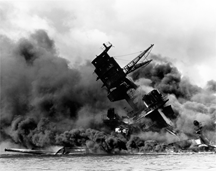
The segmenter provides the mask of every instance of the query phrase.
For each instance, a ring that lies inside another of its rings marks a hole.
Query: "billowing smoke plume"
[[[161,93],[168,94],[173,94],[178,98],[182,98],[188,100],[195,94],[196,94],[202,90],[198,87],[189,83],[189,81],[185,78],[181,78],[181,74],[179,72],[176,67],[175,67],[171,65],[173,64],[165,62],[167,63],[150,63],[148,66],[144,67],[137,71],[132,74],[132,79],[137,80],[141,78],[149,79],[151,81],[150,86],[151,86],[158,89]]]
[[[134,72],[131,76],[138,84],[144,82],[144,86],[141,84],[141,87],[144,87],[144,90],[151,88],[158,89],[163,95],[168,95],[169,101],[178,117],[176,123],[176,128],[181,131],[190,136],[194,135],[194,128],[193,121],[196,120],[202,123],[206,130],[206,136],[216,144],[215,120],[216,122],[216,106],[215,85],[216,85],[214,80],[209,81],[204,89],[190,83],[188,78],[182,76],[176,67],[175,67],[165,58],[158,56],[152,55],[152,58],[155,59],[155,62],[151,63],[146,67],[140,69]],[[148,139],[151,134],[152,139],[156,139],[154,134],[147,133],[144,137],[148,136]],[[165,139],[169,142],[169,136]],[[164,134],[161,136],[166,137]],[[145,80],[141,82],[140,80]],[[156,137],[161,137],[160,135]]]
[[[15,42],[4,36],[0,37],[1,76],[0,127],[0,142],[8,141],[28,148],[41,147],[45,147],[51,145],[80,146],[85,145],[94,152],[102,151],[111,152],[117,152],[121,150],[134,149],[142,147],[143,152],[149,149],[162,149],[161,145],[147,141],[150,140],[169,143],[177,140],[163,132],[156,133],[148,132],[138,135],[133,135],[128,141],[121,135],[106,132],[106,128],[103,123],[103,118],[110,107],[115,107],[120,113],[124,113],[124,109],[122,103],[112,103],[108,100],[106,91],[101,89],[102,83],[96,80],[96,75],[93,74],[94,68],[88,60],[85,65],[70,68],[68,60],[60,57],[54,43],[42,29],[28,37]],[[132,74],[131,77],[140,87],[137,93],[147,93],[151,90],[156,88],[163,94],[168,95],[169,101],[178,117],[176,121],[176,129],[186,133],[178,138],[184,141],[189,136],[193,134],[193,121],[198,120],[206,127],[208,138],[214,137],[214,122],[216,118],[216,96],[213,94],[216,92],[214,80],[208,82],[207,86],[203,89],[190,83],[188,79],[184,78],[175,67],[164,58],[159,56],[154,55],[155,62],[153,62],[146,67],[140,69]]]
[[[87,61],[85,65],[75,68],[70,68],[67,60],[59,56],[54,43],[43,30],[39,30],[28,38],[24,38],[16,42],[13,41],[4,36],[0,36],[1,56],[1,91],[0,142],[8,139],[16,143],[22,144],[24,146],[41,146],[55,142],[53,137],[57,134],[73,128],[83,127],[85,128],[90,127],[94,128],[101,124],[103,115],[113,105],[109,102],[105,91],[101,89],[101,83],[96,81],[96,77],[93,72],[94,70],[93,66]]]

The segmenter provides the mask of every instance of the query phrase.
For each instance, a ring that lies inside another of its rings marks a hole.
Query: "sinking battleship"
[[[132,109],[128,116],[121,121],[118,116],[115,112],[115,109],[110,109],[108,111],[106,123],[110,125],[114,129],[121,132],[133,132],[129,130],[135,127],[142,130],[153,130],[158,131],[162,129],[166,130],[172,134],[176,134],[173,129],[174,124],[173,120],[175,120],[177,116],[174,113],[171,106],[166,104],[169,100],[159,92],[156,88],[143,96],[135,91],[140,87],[131,80],[126,76],[134,71],[139,69],[139,68],[147,66],[152,60],[147,58],[150,52],[154,45],[151,45],[125,66],[126,67],[121,68],[114,58],[109,56],[108,52],[112,45],[107,46],[106,44],[103,44],[105,48],[102,53],[95,58],[92,63],[95,67],[94,71],[97,76],[97,80],[101,80],[103,84],[102,88],[106,88],[108,99],[112,102],[123,100],[126,100],[129,105]],[[143,118],[152,120],[150,124],[143,124],[142,120]],[[140,104],[136,99],[141,97],[142,101]]]
[[[94,72],[97,76],[97,81],[99,80],[103,83],[102,88],[106,90],[108,99],[112,102],[120,101],[121,100],[125,100],[131,110],[126,114],[128,116],[120,117],[114,108],[108,109],[106,119],[104,119],[104,123],[110,130],[123,135],[128,141],[131,135],[136,134],[142,132],[159,132],[164,131],[169,133],[174,136],[178,136],[178,132],[176,132],[175,127],[175,122],[178,116],[174,112],[171,105],[166,104],[169,100],[166,96],[161,94],[157,89],[152,90],[146,94],[140,94],[138,90],[140,86],[136,84],[127,76],[131,73],[137,70],[142,67],[145,67],[153,61],[147,58],[150,52],[154,45],[151,45],[125,66],[126,67],[121,68],[114,58],[109,55],[108,52],[112,46],[111,44],[107,45],[103,43],[104,49],[92,62],[92,63],[95,68]],[[85,147],[69,147],[65,146],[54,152],[49,152],[42,150],[18,149],[5,149],[5,151],[22,153],[33,154],[45,155],[49,154],[53,155],[72,154],[87,154],[89,150]],[[211,146],[208,142],[205,137],[202,133],[202,129],[201,125],[198,121],[193,123],[197,128],[197,134],[200,141],[196,144],[201,146],[206,149],[215,149],[215,146]],[[112,153],[113,151],[109,146],[105,140],[100,141],[100,145],[104,151],[108,153]],[[168,146],[178,146],[179,149],[185,142],[176,142],[166,145]],[[117,143],[122,143],[121,147],[123,150],[127,150],[125,144],[120,141]],[[192,144],[185,141],[190,145]]]
[[[97,80],[101,80],[103,84],[102,87],[106,89],[108,99],[112,102],[123,100],[127,100],[126,101],[133,110],[127,114],[126,118],[120,118],[116,112],[114,108],[109,109],[107,113],[107,118],[104,123],[108,125],[111,129],[128,137],[130,137],[131,134],[150,131],[153,132],[157,132],[166,131],[174,136],[178,137],[179,131],[175,129],[175,122],[178,117],[174,112],[171,105],[166,105],[169,99],[164,95],[162,95],[159,91],[155,89],[151,91],[146,94],[141,94],[136,92],[140,86],[135,84],[132,80],[127,77],[129,74],[142,67],[146,67],[152,60],[147,58],[150,52],[154,45],[151,45],[125,66],[126,67],[121,68],[114,58],[109,55],[108,52],[112,46],[112,44],[107,45],[103,44],[104,48],[103,52],[94,59],[92,63],[95,67],[94,71],[97,76]],[[206,151],[211,150],[215,151],[216,146],[212,146],[202,132],[202,128],[200,123],[198,121],[194,121],[194,126],[196,126],[198,131],[196,131],[195,135],[198,139],[192,139],[184,141],[175,142],[167,145],[168,146],[178,146],[178,148],[183,149],[185,148],[185,144],[190,144],[186,147],[193,146],[198,149],[203,147]],[[139,102],[140,100],[136,101],[141,98],[141,103]]]

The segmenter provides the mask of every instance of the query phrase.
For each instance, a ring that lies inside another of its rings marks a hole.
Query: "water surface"
[[[216,171],[216,154],[183,154],[175,155],[177,154],[169,155],[156,155],[158,154],[150,155],[140,155],[102,155],[86,156],[82,155],[78,156],[43,156],[21,155],[0,155],[0,171],[36,171],[43,170],[50,171],[48,170],[59,171],[114,171],[112,170],[119,171]]]

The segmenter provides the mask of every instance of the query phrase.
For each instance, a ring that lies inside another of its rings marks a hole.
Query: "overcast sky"
[[[4,1],[0,0],[0,34],[9,37],[16,42],[20,37],[27,36],[38,29],[42,29],[46,30],[51,39],[55,40],[55,45],[58,51],[61,56],[68,59],[73,64],[87,59],[91,60],[102,51],[102,43],[110,41],[115,47],[110,52],[111,56],[115,56],[127,54],[143,50],[147,48],[150,44],[155,44],[152,53],[166,57],[176,65],[183,75],[189,77],[192,82],[200,86],[204,86],[207,81],[212,79],[216,80],[216,0],[105,0],[81,0],[59,1],[18,1]],[[127,56],[117,60],[123,66],[136,56]]]

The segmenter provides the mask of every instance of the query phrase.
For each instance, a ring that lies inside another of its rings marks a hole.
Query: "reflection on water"
[[[65,171],[74,170],[81,171],[110,171],[115,170],[122,171],[120,170],[127,171],[163,171],[161,170],[172,171],[194,171],[216,171],[216,154],[193,154],[171,155],[158,155],[118,155],[110,156],[106,155],[88,156],[41,156],[19,155],[2,155],[0,158],[0,171],[35,171],[42,170]]]

